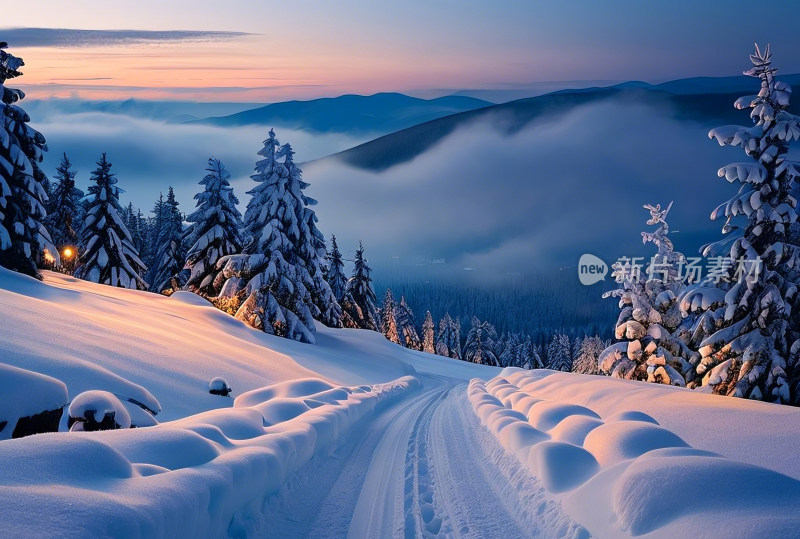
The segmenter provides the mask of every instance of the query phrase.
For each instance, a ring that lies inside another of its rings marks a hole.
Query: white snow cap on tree
[[[800,314],[796,308],[800,259],[800,232],[797,209],[800,172],[800,163],[787,158],[790,142],[800,140],[800,118],[787,112],[792,87],[776,79],[769,44],[763,51],[757,46],[750,57],[753,67],[744,74],[761,79],[759,94],[739,98],[734,105],[737,109],[751,108],[752,126],[723,126],[710,131],[709,136],[720,144],[741,147],[750,160],[723,166],[717,174],[731,183],[739,183],[738,194],[712,212],[712,219],[724,217],[723,240],[703,247],[703,255],[722,256],[728,267],[723,282],[714,282],[709,279],[687,291],[680,299],[683,313],[696,319],[691,331],[691,345],[699,349],[702,359],[696,370],[702,384],[715,393],[785,403],[800,404]]]
[[[192,271],[184,288],[204,296],[215,296],[221,291],[215,288],[216,264],[224,256],[240,253],[243,247],[240,232],[242,226],[241,215],[236,206],[239,202],[234,194],[229,182],[230,174],[219,159],[210,158],[206,169],[207,173],[200,183],[205,189],[194,197],[197,201],[196,210],[186,218],[191,224],[185,234],[185,242],[188,246],[186,257],[185,268]]]
[[[47,148],[44,136],[29,126],[30,117],[24,110],[13,104],[26,97],[22,91],[4,86],[7,80],[22,75],[19,69],[25,62],[3,50],[8,46],[5,42],[0,42],[0,204],[0,265],[12,270],[32,275],[37,275],[37,260],[46,248],[56,264],[59,260],[59,254],[44,223],[46,212],[44,205],[48,198],[45,187],[50,183],[39,165]]]
[[[131,241],[130,233],[119,215],[119,190],[116,186],[117,179],[111,172],[111,165],[103,152],[97,168],[92,174],[93,185],[87,190],[92,198],[86,216],[82,235],[83,251],[78,261],[75,276],[85,280],[117,287],[147,290],[147,284],[140,275],[147,269],[140,259]]]
[[[221,258],[218,264],[228,282],[222,287],[224,296],[243,294],[246,298],[235,316],[266,332],[313,344],[315,331],[314,318],[318,318],[325,324],[338,327],[341,322],[341,310],[324,278],[323,269],[325,250],[324,239],[315,224],[317,218],[310,206],[317,202],[303,195],[303,189],[309,185],[302,180],[301,171],[294,163],[292,148],[287,144],[280,147],[274,131],[270,131],[259,154],[265,158],[256,163],[256,173],[250,177],[258,184],[247,193],[251,195],[245,214],[245,253]]]

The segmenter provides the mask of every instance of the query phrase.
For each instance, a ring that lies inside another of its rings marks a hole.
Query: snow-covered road
[[[548,500],[542,487],[507,454],[478,422],[467,401],[465,382],[434,375],[420,375],[424,387],[389,407],[363,425],[363,436],[353,438],[329,456],[316,459],[297,474],[266,508],[265,520],[270,522],[270,537],[302,536],[315,537],[524,537],[538,535],[580,536],[586,533],[562,514],[559,507]]]

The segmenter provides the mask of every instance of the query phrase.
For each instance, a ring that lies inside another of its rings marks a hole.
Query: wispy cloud
[[[0,28],[0,40],[7,42],[15,48],[42,47],[68,48],[174,42],[231,40],[253,35],[249,33],[228,31],[194,31],[176,30],[160,31],[138,30],[95,30],[56,28],[17,27],[13,28]]]

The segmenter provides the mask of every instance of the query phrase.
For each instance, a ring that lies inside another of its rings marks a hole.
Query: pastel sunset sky
[[[36,0],[17,4],[4,12],[0,40],[9,42],[11,52],[25,58],[25,76],[16,83],[36,99],[49,97],[181,99],[203,101],[269,101],[385,91],[440,95],[468,89],[523,89],[551,82],[644,80],[652,82],[695,76],[728,76],[742,71],[741,58],[751,50],[753,41],[772,43],[784,72],[800,72],[799,2],[773,1],[768,9],[751,1],[615,1],[575,0],[566,2],[457,0],[354,1],[297,0],[289,2],[219,0],[117,2]]]

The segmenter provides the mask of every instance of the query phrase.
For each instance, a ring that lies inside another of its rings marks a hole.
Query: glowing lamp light
[[[71,258],[73,255],[73,250],[69,247],[68,247],[63,250],[63,257],[67,259]]]

